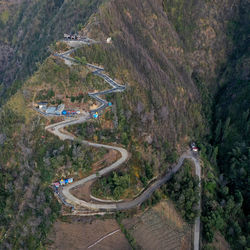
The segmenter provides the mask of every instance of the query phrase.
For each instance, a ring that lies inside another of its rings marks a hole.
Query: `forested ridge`
[[[205,239],[211,242],[214,234],[214,229],[221,231],[226,237],[226,238],[235,249],[247,249],[250,245],[249,209],[250,205],[250,122],[250,53],[249,45],[250,23],[249,15],[250,5],[246,2],[242,2],[240,10],[240,18],[230,22],[228,26],[228,36],[234,43],[234,49],[227,66],[223,72],[220,82],[221,88],[216,95],[213,108],[212,127],[213,125],[212,133],[209,140],[211,144],[205,146],[207,155],[213,167],[213,171],[217,175],[208,174],[204,186],[203,218]]]

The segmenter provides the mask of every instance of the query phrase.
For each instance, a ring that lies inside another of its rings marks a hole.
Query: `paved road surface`
[[[194,250],[199,250],[200,236],[200,216],[196,217],[195,221],[194,230]],[[196,165],[195,163],[196,175],[197,175],[199,179],[199,184],[200,194],[201,196],[201,168],[199,163],[198,161]],[[199,200],[198,204],[198,208],[200,212],[201,210],[201,200]]]
[[[120,147],[101,144],[89,142],[85,140],[81,140],[82,143],[88,146],[97,147],[101,147],[115,150],[121,153],[121,158],[117,161],[109,166],[99,171],[98,174],[93,174],[87,177],[73,183],[69,185],[63,187],[62,192],[65,197],[70,204],[75,205],[79,205],[90,209],[99,210],[124,210],[129,209],[135,207],[139,205],[149,198],[156,189],[157,189],[172,177],[181,167],[184,159],[190,159],[194,161],[196,168],[200,168],[199,160],[196,159],[191,152],[187,152],[180,157],[178,164],[171,169],[163,178],[155,182],[146,190],[139,196],[135,199],[131,201],[117,203],[107,204],[98,204],[81,200],[77,198],[70,193],[70,190],[78,187],[85,184],[90,181],[94,180],[101,176],[105,175],[115,170],[123,164],[128,158],[128,153],[126,149]],[[68,126],[88,121],[90,116],[86,115],[78,118],[57,123],[46,127],[45,129],[57,136],[62,140],[74,140],[75,138],[69,134],[65,134],[60,130]]]

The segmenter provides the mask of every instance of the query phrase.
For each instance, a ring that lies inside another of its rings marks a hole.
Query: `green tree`
[[[86,65],[87,64],[87,60],[86,57],[82,56],[83,57],[75,57],[76,60],[82,65]]]

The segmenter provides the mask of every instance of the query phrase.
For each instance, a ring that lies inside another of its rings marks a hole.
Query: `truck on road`
[[[195,143],[196,142],[192,142],[190,146],[191,146],[191,150],[194,152],[198,152],[198,148]]]

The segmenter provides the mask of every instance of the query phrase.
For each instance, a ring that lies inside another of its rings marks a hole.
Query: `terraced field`
[[[131,219],[127,219],[123,221],[123,223],[127,229],[132,234],[138,245],[139,245],[144,249],[152,250],[153,249],[178,250],[180,249],[182,250],[191,249],[191,227],[185,224],[175,210],[173,206],[170,202],[163,201],[153,208],[150,209],[139,216],[135,216]]]
[[[92,218],[83,218],[75,217],[70,219],[68,217],[68,222],[59,221],[55,223],[51,232],[49,236],[50,243],[47,247],[48,250],[66,250],[71,249],[78,250],[82,249],[101,250],[132,250],[127,240],[124,235],[120,230],[119,226],[116,221],[111,219],[107,220],[96,220]]]

